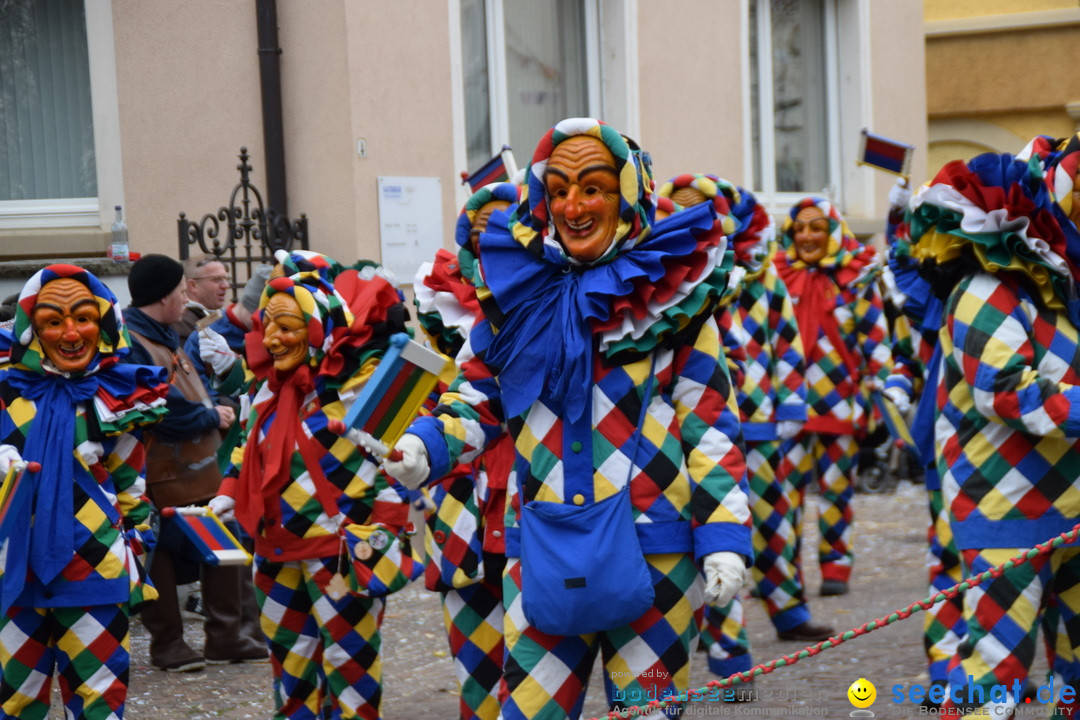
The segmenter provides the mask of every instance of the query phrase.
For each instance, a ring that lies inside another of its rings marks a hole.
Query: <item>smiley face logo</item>
[[[876,688],[871,682],[864,678],[860,678],[850,685],[847,692],[849,701],[857,708],[867,708],[873,704],[876,698]]]

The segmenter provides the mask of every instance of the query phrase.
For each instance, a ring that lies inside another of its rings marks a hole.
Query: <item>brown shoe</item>
[[[777,637],[782,640],[792,640],[809,643],[827,640],[835,634],[835,630],[831,626],[813,624],[812,621],[807,621],[786,630],[777,632]]]

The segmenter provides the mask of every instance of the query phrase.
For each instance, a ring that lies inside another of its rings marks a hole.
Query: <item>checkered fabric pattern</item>
[[[327,704],[332,718],[361,718],[365,720],[380,720],[382,670],[380,652],[384,600],[347,594],[340,600],[334,601],[325,592],[326,585],[337,568],[338,558],[273,563],[262,557],[256,559],[255,585],[257,601],[261,609],[261,626],[269,642],[272,668],[281,703],[274,716],[275,720],[322,720]]]
[[[698,567],[689,554],[646,555],[656,594],[655,607],[628,626],[590,635],[562,637],[545,634],[528,625],[522,610],[520,560],[509,558],[504,580],[505,623],[507,652],[505,670],[508,695],[503,708],[503,720],[562,720],[579,716],[592,667],[599,651],[605,672],[607,697],[618,706],[647,704],[647,699],[685,692],[689,689],[690,653],[698,628],[695,616],[703,602],[703,588]],[[660,711],[641,717],[662,718],[666,715]]]
[[[1029,547],[1070,529],[1075,524],[1080,487],[1075,468],[1080,467],[1080,449],[1074,440],[1080,435],[1080,377],[1075,360],[1080,339],[1080,332],[1063,313],[1043,309],[1023,290],[1004,277],[980,273],[963,279],[947,301],[941,339],[944,362],[942,387],[938,396],[939,415],[936,424],[937,462],[958,548]]]
[[[16,602],[30,603],[35,607],[82,607],[90,596],[99,602],[126,602],[129,597],[129,551],[123,531],[111,522],[102,506],[112,503],[105,493],[114,495],[119,513],[134,524],[145,523],[149,516],[149,505],[144,496],[145,482],[140,475],[144,462],[144,447],[132,434],[126,433],[104,438],[101,442],[104,452],[100,466],[90,467],[74,448],[88,441],[88,426],[85,410],[80,408],[75,419],[73,446],[67,450],[75,454],[74,472],[87,476],[86,486],[99,486],[103,492],[92,498],[78,483],[71,482],[74,515],[71,519],[77,551],[60,575],[49,584],[47,598],[44,593],[46,588],[32,574]],[[30,431],[44,432],[33,428],[37,410],[35,401],[20,397],[17,390],[5,381],[0,381],[0,426],[7,431],[0,441],[22,451]],[[139,592],[144,592],[148,598],[157,598],[154,590],[139,583]],[[0,578],[5,573],[0,562]]]
[[[830,435],[814,433],[802,433],[792,442],[780,465],[781,473],[794,473],[791,483],[803,493],[810,482],[818,482],[818,525],[820,536],[818,555],[822,578],[843,581],[849,581],[854,559],[852,536],[854,477],[858,447],[855,438],[849,435]],[[797,535],[801,534],[796,524]]]
[[[721,354],[717,325],[711,318],[706,320],[692,345],[655,350],[655,380],[631,468],[630,452],[652,363],[650,358],[612,368],[594,362],[591,407],[576,424],[557,415],[540,399],[519,417],[509,418],[507,425],[518,452],[516,479],[525,501],[596,502],[613,495],[629,481],[636,523],[691,522],[697,556],[725,549],[750,556],[750,524],[738,421],[728,404],[732,390],[725,367],[717,359]],[[479,335],[475,329],[458,358],[463,372],[442,398],[436,418],[420,418],[410,430],[425,439],[434,478],[447,471],[458,458],[469,460],[502,431],[497,382],[481,358],[470,355]],[[516,527],[517,497],[508,516],[508,527]]]
[[[706,605],[701,640],[707,649],[709,671],[720,677],[727,677],[736,672],[748,671],[752,666],[743,600],[738,594],[726,606]]]
[[[378,363],[369,360],[340,390],[327,389],[319,382],[303,401],[304,415],[298,419],[297,438],[306,435],[314,443],[303,450],[298,441],[291,458],[291,477],[277,492],[281,516],[280,523],[272,527],[260,526],[260,532],[255,535],[256,551],[263,556],[291,559],[329,555],[337,551],[339,520],[329,516],[318,496],[316,482],[307,468],[316,462],[337,494],[335,498],[337,509],[353,523],[366,524],[377,521],[401,527],[407,522],[408,503],[379,471],[376,460],[350,441],[330,431],[326,426],[330,419],[343,419],[351,402]],[[241,472],[246,443],[256,442],[264,447],[271,427],[278,419],[274,413],[259,429],[258,437],[251,436],[245,428],[241,441],[233,455],[233,462],[220,492],[225,495],[235,493],[235,479]],[[252,398],[248,423],[254,423],[258,406],[269,400],[273,392],[265,380],[258,385]]]
[[[1057,689],[1066,684],[1076,687],[1080,682],[1080,625],[1076,623],[1080,600],[1080,548],[1062,547],[1013,568],[1001,576],[971,588],[965,593],[964,610],[968,631],[949,667],[949,690],[966,702],[957,704],[948,699],[941,705],[942,713],[957,708],[985,708],[989,716],[1004,716],[1007,710],[1016,707],[1012,697],[993,699],[989,689],[995,685],[1012,686],[1017,680],[1022,686],[1029,673],[1037,646],[1037,635],[1040,625],[1046,638],[1058,638],[1056,643],[1048,643],[1048,659]],[[985,572],[1028,548],[996,548],[962,551],[969,576]],[[1053,609],[1048,610],[1045,600],[1054,597]],[[973,687],[969,688],[967,677],[974,677]],[[975,702],[966,703],[970,691]]]
[[[807,401],[809,405],[808,429],[857,431],[865,428],[869,420],[867,399],[860,391],[860,376],[876,377],[884,383],[888,379],[892,369],[891,351],[882,298],[874,282],[862,288],[840,288],[832,317],[846,346],[846,350],[859,366],[857,376],[853,374],[823,327],[819,329],[817,338],[810,340],[803,336],[806,365]],[[828,426],[817,418],[828,418]]]
[[[496,720],[500,712],[500,693],[504,656],[503,625],[504,614],[502,576],[441,593],[444,619],[460,691],[460,720]]]
[[[775,422],[779,420],[805,421],[807,416],[804,355],[792,304],[785,285],[770,264],[756,279],[747,282],[734,302],[746,352],[746,378],[738,390],[740,414],[747,440],[775,440]]]
[[[85,720],[119,720],[123,715],[127,693],[130,642],[128,613],[123,603],[74,608],[19,608],[0,618],[0,719],[44,720],[49,713],[52,675],[56,674],[67,717]]]
[[[947,599],[926,609],[923,624],[923,641],[929,664],[928,669],[931,682],[945,682],[948,665],[968,629],[963,616],[963,594],[954,598]],[[928,530],[928,576],[931,594],[936,594],[962,581],[964,577],[960,554],[955,545],[949,525],[948,514],[940,489],[928,489],[930,510],[932,521]]]
[[[792,441],[748,442],[747,457],[752,515],[754,519],[754,564],[751,569],[753,579],[772,622],[777,630],[784,631],[811,619],[806,603],[799,553],[801,542],[801,526],[806,484],[799,487],[792,483],[798,476],[791,473],[779,473],[778,469],[783,459],[783,451]]]

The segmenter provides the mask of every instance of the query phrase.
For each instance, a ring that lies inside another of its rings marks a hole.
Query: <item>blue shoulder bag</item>
[[[653,582],[636,533],[629,489],[640,435],[653,386],[654,356],[630,453],[630,467],[626,484],[612,496],[587,506],[534,500],[523,504],[521,514],[521,545],[522,609],[530,624],[545,633],[564,636],[584,635],[625,626],[645,614],[654,604]]]

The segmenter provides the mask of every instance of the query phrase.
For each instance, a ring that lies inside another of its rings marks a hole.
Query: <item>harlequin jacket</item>
[[[154,599],[157,593],[141,579],[137,556],[145,550],[139,529],[150,515],[141,475],[144,456],[138,428],[158,421],[165,414],[165,375],[162,369],[118,362],[130,352],[130,340],[114,294],[93,275],[76,266],[58,264],[46,267],[31,278],[20,293],[12,334],[0,333],[0,343],[10,348],[12,365],[0,372],[0,443],[13,446],[24,460],[40,462],[41,472],[27,473],[12,498],[1,526],[6,558],[0,567],[0,612],[12,607],[72,607]],[[68,277],[86,286],[96,298],[101,317],[98,353],[85,370],[75,374],[60,374],[47,359],[29,321],[41,287],[50,281]]]
[[[518,554],[517,519],[521,503],[538,500],[585,505],[603,500],[629,484],[638,537],[644,552],[693,552],[698,556],[725,549],[751,557],[749,517],[738,419],[726,403],[732,394],[713,314],[727,281],[726,241],[712,204],[703,204],[673,215],[661,228],[653,228],[653,206],[647,158],[610,127],[589,118],[562,121],[543,138],[530,165],[523,200],[513,213],[494,213],[479,241],[480,266],[491,299],[483,303],[484,319],[473,328],[458,358],[461,371],[432,417],[418,419],[409,430],[424,441],[431,463],[431,478],[439,478],[460,459],[469,460],[506,428],[514,439],[517,457],[511,478],[512,498],[507,517],[507,555]],[[581,134],[597,137],[613,152],[622,192],[619,227],[612,247],[599,259],[585,265],[567,256],[551,232],[543,180],[547,160],[556,144]],[[644,420],[635,438],[643,402]]]
[[[255,540],[256,553],[275,562],[336,556],[340,549],[339,526],[344,523],[384,523],[398,529],[408,524],[408,507],[404,493],[389,484],[372,456],[327,428],[329,419],[341,420],[386,349],[400,297],[392,285],[380,276],[347,270],[329,282],[315,270],[269,280],[246,342],[246,362],[257,380],[247,401],[242,441],[233,454],[233,463],[222,484],[221,494],[235,498],[237,520]],[[268,300],[279,292],[295,297],[307,321],[310,360],[290,373],[276,372],[263,345],[262,314]]]
[[[438,482],[431,484],[428,489],[436,510],[429,521],[428,544],[429,561],[425,578],[427,588],[434,590],[465,586],[481,578],[484,552],[500,554],[505,552],[505,520],[508,479],[515,455],[512,439],[505,433],[469,464],[461,463]],[[478,189],[464,205],[455,227],[457,254],[439,249],[433,262],[423,264],[416,274],[414,296],[420,325],[438,350],[449,357],[455,357],[482,313],[477,293],[486,291],[472,243],[472,228],[477,215],[487,203],[498,200],[516,206],[520,195],[518,186],[508,183],[494,183]],[[445,380],[441,380],[431,403],[431,410],[458,372],[455,363]]]
[[[913,198],[908,216],[914,256],[921,260],[936,292],[945,296],[940,337],[943,371],[935,430],[937,465],[958,548],[1029,547],[1072,528],[1080,511],[1080,496],[1076,468],[1080,467],[1080,378],[1074,361],[1080,345],[1080,311],[1075,283],[1080,276],[1080,233],[1069,218],[1080,150],[1080,138],[1058,141],[1037,137],[1020,156],[990,154],[948,164]]]
[[[731,200],[732,213],[736,221],[736,228],[731,237],[736,264],[746,271],[738,293],[732,302],[732,312],[717,316],[723,333],[727,324],[734,325],[746,349],[746,377],[737,392],[744,439],[748,441],[776,440],[776,422],[784,420],[805,422],[807,418],[804,355],[794,310],[785,285],[776,272],[771,257],[774,252],[775,224],[750,191],[719,180]]]
[[[883,387],[890,374],[892,363],[882,299],[875,280],[881,269],[874,248],[858,242],[835,207],[822,197],[807,197],[792,207],[783,227],[779,249],[774,257],[777,272],[787,287],[795,306],[795,313],[805,352],[808,413],[804,431],[837,434],[858,434],[865,431],[868,421],[868,402],[862,386],[864,379],[877,378]],[[827,255],[815,266],[809,266],[798,258],[794,247],[792,226],[799,211],[808,206],[820,207],[831,225]]]

